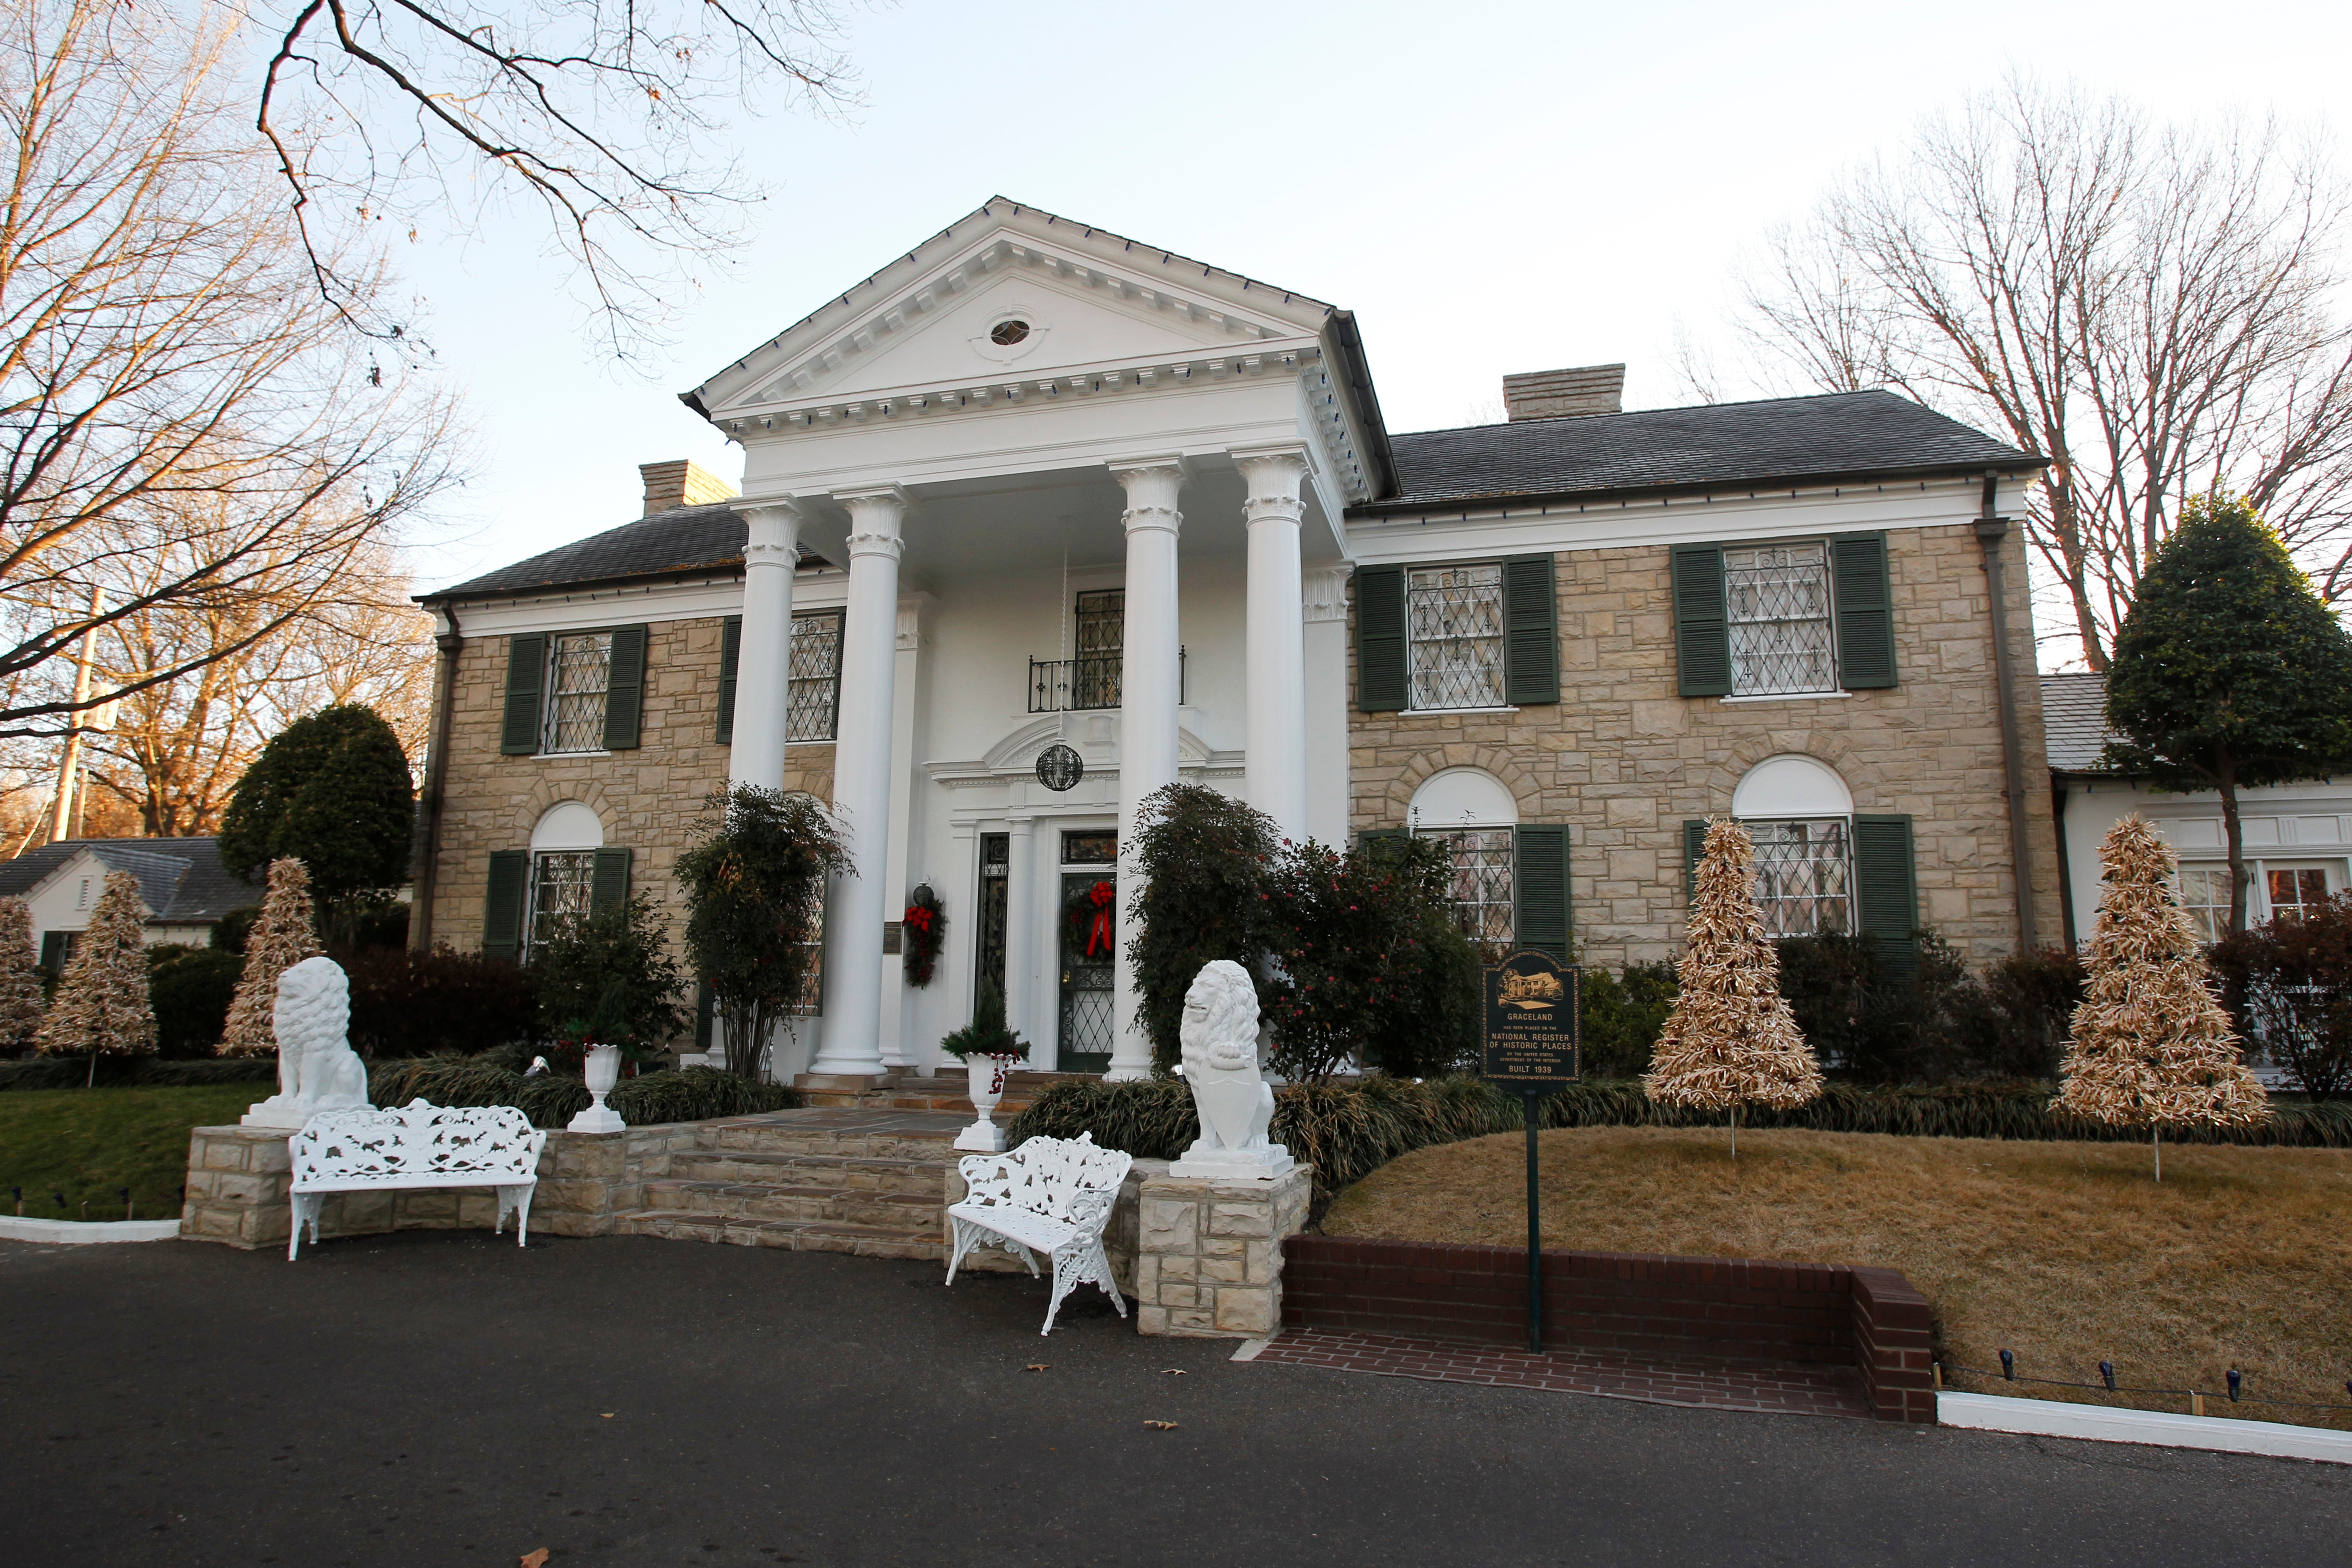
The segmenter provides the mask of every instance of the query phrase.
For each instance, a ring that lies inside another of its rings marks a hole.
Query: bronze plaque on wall
[[[1579,972],[1539,951],[1522,950],[1484,971],[1483,1076],[1501,1088],[1542,1088],[1579,1080]]]

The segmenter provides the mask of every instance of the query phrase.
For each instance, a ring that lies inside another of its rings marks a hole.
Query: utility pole
[[[54,800],[49,842],[55,843],[79,835],[81,816],[77,785],[80,775],[84,710],[91,687],[95,622],[102,607],[102,588],[93,587],[89,610],[90,626],[81,635],[73,699],[72,728],[68,732]]]

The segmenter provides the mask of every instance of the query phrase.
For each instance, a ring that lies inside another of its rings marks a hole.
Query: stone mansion
[[[2018,508],[2042,461],[1886,392],[1621,413],[1622,365],[1507,376],[1506,424],[1392,435],[1349,310],[1001,198],[960,219],[682,395],[744,452],[741,493],[687,462],[647,463],[641,518],[425,597],[441,630],[413,941],[521,955],[567,916],[642,890],[684,918],[671,870],[705,795],[732,781],[818,793],[843,820],[857,872],[829,891],[819,990],[771,1058],[777,1078],[929,1070],[984,980],[1000,985],[1035,1067],[1133,1076],[1149,1069],[1117,933],[1120,834],[1153,789],[1185,779],[1243,795],[1296,838],[1416,832],[1450,843],[1461,919],[1475,939],[1545,948],[1610,968],[1676,952],[1693,847],[1706,816],[1734,814],[1757,835],[1761,900],[1777,932],[1867,931],[1900,954],[1925,924],[1976,959],[2060,938],[2059,882]],[[944,907],[945,947],[928,986],[902,977],[898,917],[919,885]]]

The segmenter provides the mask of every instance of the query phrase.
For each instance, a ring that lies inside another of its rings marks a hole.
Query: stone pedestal
[[[1282,1240],[1305,1227],[1312,1186],[1312,1169],[1302,1164],[1271,1180],[1220,1180],[1148,1174],[1140,1184],[1134,1279],[1138,1332],[1149,1335],[1253,1338],[1272,1336],[1281,1321]]]

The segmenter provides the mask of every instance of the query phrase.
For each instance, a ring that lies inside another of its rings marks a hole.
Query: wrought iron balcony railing
[[[1108,654],[1055,660],[1029,659],[1029,711],[1034,713],[1118,709],[1121,702],[1121,655]],[[1188,655],[1180,647],[1180,703],[1184,699]]]

